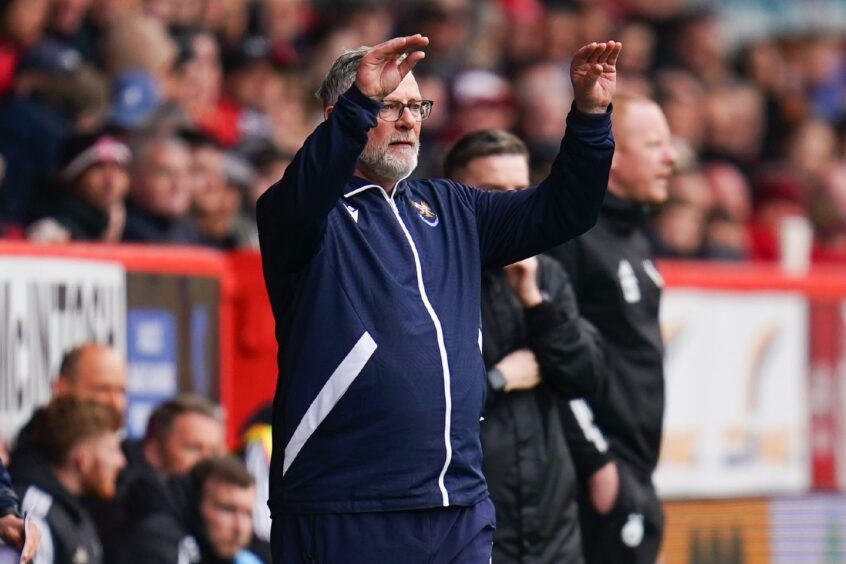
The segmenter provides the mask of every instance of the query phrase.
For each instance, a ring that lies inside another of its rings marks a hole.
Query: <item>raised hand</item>
[[[421,60],[425,57],[425,52],[418,50],[428,45],[429,41],[427,37],[418,34],[410,36],[395,38],[375,46],[365,54],[358,68],[355,84],[362,93],[371,98],[382,99],[397,88],[405,75]]]
[[[611,102],[616,88],[616,62],[622,48],[622,43],[609,41],[604,43],[591,43],[580,48],[574,56],[571,63],[570,74],[576,106],[581,111],[587,113],[604,113]]]

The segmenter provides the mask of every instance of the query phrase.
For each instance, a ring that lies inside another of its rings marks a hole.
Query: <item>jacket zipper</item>
[[[444,507],[449,506],[449,496],[445,486],[445,475],[451,461],[452,451],[450,439],[451,423],[451,410],[450,375],[441,323],[430,302],[426,293],[423,281],[421,264],[418,252],[410,234],[400,215],[395,202],[383,189],[378,187],[391,208],[411,248],[414,258],[419,291],[425,308],[429,314],[435,327],[438,346],[440,354],[444,379],[445,405],[445,415],[444,438],[446,451],[445,462],[438,479],[438,485],[441,492]]]

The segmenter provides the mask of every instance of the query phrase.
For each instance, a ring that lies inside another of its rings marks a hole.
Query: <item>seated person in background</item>
[[[22,509],[38,522],[43,535],[38,557],[40,562],[99,564],[104,561],[102,547],[93,521],[80,502],[82,497],[88,495],[107,499],[114,498],[118,474],[125,464],[118,432],[122,425],[121,415],[113,408],[98,402],[67,395],[59,395],[37,414],[32,429],[33,441],[46,460],[46,464],[35,466],[16,483],[22,499]]]
[[[62,147],[62,166],[58,179],[58,192],[47,211],[47,216],[30,225],[26,233],[29,240],[40,242],[58,243],[70,241],[94,241],[119,242],[122,237],[126,213],[124,201],[129,188],[129,177],[128,168],[131,156],[129,148],[110,136],[98,133],[73,136]]]
[[[126,223],[123,236],[123,241],[163,244],[199,244],[199,235],[187,219],[192,197],[191,156],[189,148],[181,139],[165,134],[152,134],[133,145],[133,159]]]
[[[59,373],[53,383],[53,397],[68,396],[95,401],[110,407],[117,412],[122,422],[125,415],[127,378],[126,365],[121,354],[110,346],[93,342],[86,342],[75,347],[65,353],[59,368]],[[33,442],[33,426],[40,410],[36,410],[32,417],[19,431],[11,457],[12,461],[9,470],[15,482],[20,482],[44,463],[43,453]]]
[[[258,564],[262,561],[246,549],[253,537],[252,512],[256,494],[254,480],[240,460],[232,455],[206,459],[196,465],[187,477],[173,479],[167,485],[175,502],[172,512],[161,512],[150,515],[135,528],[130,543],[129,560],[131,564],[156,564],[211,563]]]
[[[53,381],[53,397],[68,396],[95,401],[112,408],[120,415],[121,423],[124,419],[126,407],[127,370],[126,363],[121,353],[110,346],[93,342],[85,342],[66,352],[62,360],[57,378]],[[95,496],[87,496],[82,501],[84,507],[96,524],[98,535],[103,545],[105,560],[110,561],[120,541],[121,523],[117,502],[113,499],[105,499]],[[37,412],[18,434],[10,470],[16,481],[22,481],[39,467],[46,464],[43,454],[34,443],[32,436],[33,422],[38,416]]]
[[[166,485],[170,478],[184,475],[200,461],[222,454],[225,450],[223,426],[219,412],[215,405],[208,400],[199,396],[183,394],[166,401],[157,407],[150,416],[145,436],[140,442],[134,441],[127,446],[129,465],[125,474],[119,500],[122,512],[126,519],[126,529],[131,530],[149,515],[162,512],[173,513],[178,502],[170,494]]]

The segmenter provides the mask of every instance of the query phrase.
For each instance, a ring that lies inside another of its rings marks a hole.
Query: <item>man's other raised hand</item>
[[[576,53],[571,61],[570,74],[576,106],[581,111],[587,113],[604,113],[611,102],[616,89],[616,62],[622,48],[621,42],[609,41],[602,43],[591,43],[580,48]]]

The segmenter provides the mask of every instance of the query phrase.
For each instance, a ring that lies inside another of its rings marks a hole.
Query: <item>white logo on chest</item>
[[[618,268],[618,277],[625,301],[628,303],[638,303],[641,299],[641,292],[638,281],[633,268],[629,261],[624,259],[620,261]]]
[[[359,210],[356,208],[350,205],[346,204],[344,204],[344,206],[347,210],[354,221],[357,223],[358,221]]]

